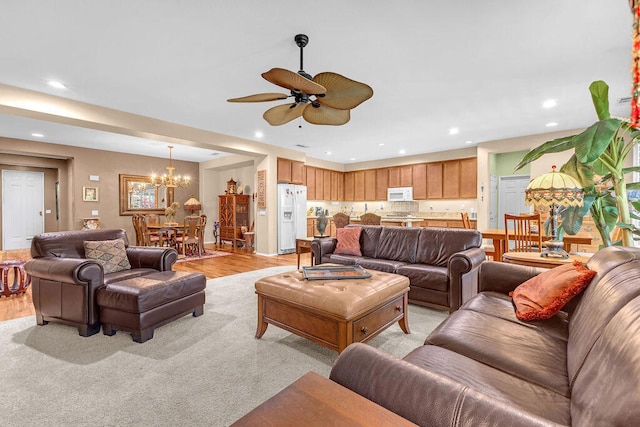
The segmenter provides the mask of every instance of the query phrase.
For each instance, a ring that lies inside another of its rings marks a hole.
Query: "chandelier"
[[[151,175],[151,183],[157,186],[163,186],[167,188],[188,187],[190,183],[190,179],[188,175],[183,177],[179,175],[174,176],[175,167],[173,167],[172,162],[172,152],[173,146],[168,146],[170,153],[170,159],[169,164],[166,168],[168,172],[161,176],[157,176],[154,174]]]

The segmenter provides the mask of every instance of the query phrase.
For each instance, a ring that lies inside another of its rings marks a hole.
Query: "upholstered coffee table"
[[[264,278],[254,283],[258,297],[258,321],[256,338],[262,337],[270,323],[274,325],[336,351],[341,352],[352,342],[365,342],[378,334],[397,321],[405,334],[410,334],[407,318],[407,310],[409,279],[404,276],[372,270],[368,270],[372,277],[363,279],[319,280],[306,280],[301,271],[294,271]]]

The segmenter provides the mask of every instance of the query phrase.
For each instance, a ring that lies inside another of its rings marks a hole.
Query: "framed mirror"
[[[132,215],[135,213],[141,213],[146,214],[150,213],[165,214],[165,208],[162,196],[159,194],[158,187],[152,184],[149,176],[138,175],[119,174],[119,189],[120,215]]]

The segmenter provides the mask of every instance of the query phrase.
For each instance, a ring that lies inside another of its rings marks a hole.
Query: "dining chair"
[[[197,215],[193,215],[184,217],[184,223],[182,236],[176,237],[176,241],[182,251],[182,254],[186,256],[187,252],[188,248],[191,254],[197,253],[200,257],[202,254],[200,248],[201,248],[200,244],[201,222],[201,217]]]
[[[463,227],[463,228],[467,229],[471,229],[472,227],[468,212],[461,212],[461,216]]]
[[[142,231],[140,223],[144,216],[143,215],[138,213],[134,213],[132,216],[132,221],[136,238],[136,246],[143,246],[143,238]]]
[[[496,251],[494,245],[484,245],[484,244],[480,247],[485,251],[486,259],[489,260],[495,260],[497,257]],[[468,212],[461,212],[461,216],[463,228],[467,229],[471,229],[473,228],[470,220]]]
[[[364,225],[380,225],[381,221],[381,216],[371,213],[367,213],[365,214],[360,216],[361,224]]]
[[[201,252],[204,254],[206,252],[204,247],[205,235],[205,230],[207,222],[207,216],[206,214],[202,214],[200,215],[201,221],[199,238],[200,240],[200,246]]]
[[[147,226],[146,220],[143,215],[143,217],[139,219],[140,230],[142,238],[142,246],[161,246],[161,238],[156,234],[152,234]]]
[[[339,228],[343,228],[350,223],[350,219],[349,215],[342,213],[336,213],[333,217],[333,221],[336,229]]]
[[[515,215],[505,214],[505,251],[520,252],[542,252],[542,232],[540,214]]]

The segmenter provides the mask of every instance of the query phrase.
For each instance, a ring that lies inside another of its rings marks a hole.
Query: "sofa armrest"
[[[377,349],[362,343],[350,344],[340,355],[330,372],[330,379],[416,424],[423,426],[482,425],[532,426],[557,425],[547,420],[524,411],[437,373],[419,367],[384,353]]]
[[[131,246],[127,248],[127,256],[133,269],[140,268],[152,268],[161,271],[171,271],[173,264],[177,261],[178,255],[176,250],[172,248],[154,247],[145,247]]]
[[[506,294],[512,291],[518,286],[527,280],[546,270],[545,269],[493,261],[485,261],[481,266],[479,270],[478,281],[478,292],[491,291]]]
[[[477,270],[486,259],[485,251],[481,248],[472,248],[455,253],[451,256],[448,262],[448,271],[450,284],[449,289],[449,305],[452,310],[456,310],[462,305],[462,292],[463,288],[471,288],[475,289],[477,286]]]
[[[322,257],[332,253],[335,249],[337,242],[337,238],[323,238],[321,239],[314,239],[311,243],[311,250],[316,264],[323,264]]]
[[[43,257],[29,260],[25,265],[25,271],[33,278],[37,278],[51,281],[81,285],[88,285],[91,283],[98,285],[102,284],[104,280],[104,275],[102,267],[94,260],[71,258]]]

